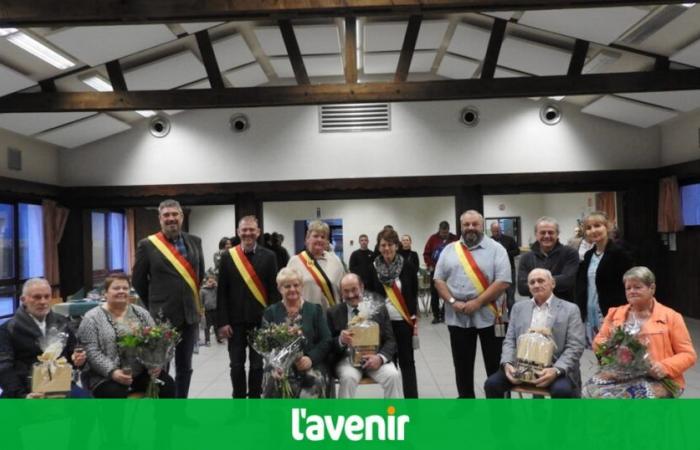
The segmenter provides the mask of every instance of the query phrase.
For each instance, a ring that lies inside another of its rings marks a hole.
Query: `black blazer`
[[[43,353],[39,345],[39,339],[43,336],[38,326],[22,306],[16,312],[14,316],[0,327],[0,386],[3,398],[24,398],[31,390],[29,380],[33,364],[37,362],[37,356]],[[55,328],[68,334],[68,340],[61,356],[65,357],[67,361],[71,361],[70,357],[76,344],[76,339],[67,319],[50,311],[46,318],[46,329]]]
[[[403,267],[399,275],[399,279],[401,283],[401,291],[405,299],[410,316],[417,315],[418,307],[417,297],[418,289],[418,285],[417,268],[406,259],[404,259]],[[386,299],[386,293],[383,285],[378,278],[373,263],[371,266],[372,280],[369,286],[366,286],[366,289],[377,294]],[[382,258],[381,255],[376,258]]]
[[[330,367],[334,368],[342,358],[346,356],[346,347],[342,346],[339,341],[339,336],[342,330],[346,329],[348,325],[348,308],[347,304],[343,302],[334,306],[327,311],[327,316],[328,324],[332,338],[331,349],[329,360]],[[371,319],[379,324],[380,328],[380,344],[379,353],[386,357],[387,361],[391,361],[397,351],[397,347],[388,313],[383,304],[378,311]]]
[[[265,308],[256,300],[237,269],[228,250],[221,256],[217,295],[217,311],[216,318],[217,328],[226,325],[259,325]],[[268,306],[280,300],[280,295],[276,285],[277,261],[275,254],[270,250],[259,245],[249,259],[267,292],[268,296]]]
[[[154,318],[158,318],[160,313],[175,326],[199,323],[199,314],[196,309],[194,295],[190,287],[172,265],[147,237],[138,243],[134,266],[132,272],[132,283],[139,296]],[[198,278],[197,282],[201,283],[205,274],[201,238],[182,232],[182,236],[187,250],[187,259],[192,266]]]
[[[607,244],[602,258],[596,272],[596,286],[600,307],[603,317],[607,315],[609,308],[623,305],[627,303],[624,286],[622,279],[623,274],[635,264],[630,254],[610,239]],[[587,293],[588,283],[587,272],[596,247],[594,247],[584,254],[584,259],[579,267],[576,285],[576,301],[580,309],[582,319],[586,322],[587,314]]]

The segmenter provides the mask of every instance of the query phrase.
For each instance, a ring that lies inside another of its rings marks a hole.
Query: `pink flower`
[[[621,365],[628,365],[632,363],[634,356],[632,352],[629,348],[625,346],[620,346],[617,351],[617,358]]]

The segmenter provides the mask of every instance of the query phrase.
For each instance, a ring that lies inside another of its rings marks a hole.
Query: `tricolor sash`
[[[331,282],[316,260],[311,256],[307,250],[304,250],[299,253],[300,258],[304,264],[304,266],[308,271],[322,292],[328,303],[329,307],[335,306],[336,302],[333,291]]]
[[[163,255],[172,265],[185,281],[192,291],[196,309],[199,314],[202,314],[203,310],[200,299],[199,292],[199,281],[193,268],[187,259],[179,253],[176,247],[171,243],[168,240],[161,231],[155,234],[147,237],[150,241]]]
[[[414,322],[410,317],[406,302],[404,297],[395,280],[389,285],[383,284],[387,297],[391,303],[394,307],[401,315],[406,322],[412,327],[414,326]]]
[[[488,288],[489,284],[488,280],[479,267],[473,257],[469,249],[461,242],[455,244],[457,254],[465,273],[472,283],[477,291],[477,295],[480,295]],[[502,320],[502,316],[505,312],[503,309],[499,310],[494,304],[494,302],[490,302],[488,306],[494,314],[496,318],[496,323],[500,323]],[[505,307],[505,303],[504,301],[503,307]]]
[[[256,300],[265,308],[267,307],[268,294],[263,284],[249,260],[245,255],[240,244],[228,250],[236,267],[245,283]]]

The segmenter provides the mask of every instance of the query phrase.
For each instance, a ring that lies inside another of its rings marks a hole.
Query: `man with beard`
[[[543,268],[549,270],[554,278],[554,295],[564,300],[574,302],[576,280],[579,264],[579,256],[576,250],[560,243],[558,239],[559,235],[559,226],[556,220],[550,217],[542,216],[535,222],[535,237],[537,241],[531,246],[531,251],[521,256],[518,269],[517,285],[519,294],[523,296],[529,296],[528,275],[534,268]]]
[[[483,216],[475,210],[468,210],[460,216],[462,239],[447,246],[443,251],[437,264],[434,276],[436,289],[445,303],[445,321],[448,327],[459,398],[474,398],[474,367],[477,335],[480,342],[487,375],[495,373],[499,368],[503,339],[505,335],[505,291],[512,282],[510,265],[507,252],[503,246],[483,234]]]
[[[260,233],[257,217],[253,216],[245,216],[239,221],[237,233],[241,240],[240,245],[235,246],[222,256],[217,293],[217,328],[221,337],[228,338],[228,347],[230,359],[230,374],[232,382],[234,398],[260,398],[262,391],[263,368],[262,357],[248,345],[248,333],[260,326],[265,308],[278,301],[280,297],[275,280],[277,273],[277,260],[274,252],[256,243]],[[248,351],[249,369],[247,386],[245,369],[246,357],[246,347]]]
[[[158,209],[161,231],[142,240],[138,244],[132,275],[133,286],[146,307],[156,319],[162,318],[167,320],[181,332],[181,340],[176,348],[175,356],[176,378],[176,394],[178,398],[187,398],[192,372],[192,356],[198,336],[199,322],[204,311],[199,296],[200,284],[205,274],[201,241],[199,237],[186,233],[181,230],[184,217],[181,206],[176,200],[169,199],[161,202]]]

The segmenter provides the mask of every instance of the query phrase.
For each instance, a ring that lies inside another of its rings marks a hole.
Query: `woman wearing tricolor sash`
[[[345,273],[344,267],[340,259],[333,253],[326,250],[330,233],[330,228],[325,222],[317,220],[310,223],[306,234],[305,249],[290,259],[287,267],[297,270],[302,274],[302,295],[305,301],[321,305],[324,313],[331,307],[341,301],[339,290],[340,281]]]
[[[418,393],[414,354],[414,336],[417,336],[417,323],[416,319],[418,283],[417,273],[418,269],[408,260],[403,258],[398,252],[400,244],[398,235],[394,229],[385,229],[378,235],[380,255],[375,258],[372,268],[372,286],[366,287],[384,298],[391,322],[394,335],[396,340],[398,361],[402,376],[403,389],[405,398],[418,398]]]

